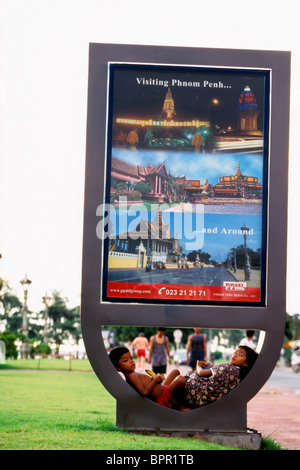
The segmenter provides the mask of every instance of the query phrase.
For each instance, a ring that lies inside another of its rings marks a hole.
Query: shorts
[[[194,361],[190,360],[188,364],[190,367],[195,368],[196,368],[197,361]]]
[[[173,396],[169,391],[169,390],[168,386],[163,385],[163,390],[160,396],[156,399],[156,403],[163,406],[167,407],[172,408],[176,405],[176,402]]]
[[[166,373],[167,365],[157,366],[153,366],[152,364],[152,369],[155,374],[162,374],[160,373],[164,374]]]
[[[200,354],[195,354],[191,357],[189,362],[188,365],[193,368],[196,368],[196,365],[198,360],[202,361],[204,360],[204,356],[203,353],[198,353]]]
[[[138,349],[137,352],[137,357],[146,357],[146,350],[144,349]]]

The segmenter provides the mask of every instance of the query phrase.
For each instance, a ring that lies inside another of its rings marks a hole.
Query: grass
[[[61,358],[55,359],[42,358],[40,359],[20,359],[16,360],[12,359],[7,359],[5,364],[0,364],[0,369],[16,369],[45,370],[68,371],[70,370],[75,371],[81,371],[83,372],[92,371],[92,368],[88,360],[72,359],[70,362],[69,358],[65,359]]]
[[[115,426],[116,406],[115,400],[102,385],[93,373],[75,373],[67,371],[54,371],[38,370],[28,371],[11,369],[12,365],[8,364],[0,369],[1,396],[0,407],[0,450],[158,450],[228,450],[232,448],[203,442],[195,439],[187,439],[150,436],[129,433],[120,429]],[[264,449],[269,450],[274,443],[264,442]],[[86,367],[88,371],[91,366],[81,364],[80,368]]]

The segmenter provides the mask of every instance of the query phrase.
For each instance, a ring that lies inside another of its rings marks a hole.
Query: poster
[[[108,67],[108,91],[105,207],[102,208],[103,218],[97,227],[97,234],[103,243],[103,261],[101,285],[102,302],[179,303],[227,305],[265,305],[266,274],[266,234],[267,220],[269,112],[270,70],[174,66],[125,63],[110,63]]]

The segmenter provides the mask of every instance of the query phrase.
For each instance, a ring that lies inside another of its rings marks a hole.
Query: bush
[[[0,335],[0,340],[1,340],[5,343],[6,351],[6,358],[11,358],[16,359],[18,355],[17,348],[15,344],[15,340],[17,339],[17,335],[12,332],[13,331],[5,330]]]
[[[222,352],[218,351],[215,351],[213,354],[214,359],[217,360],[222,359],[223,355],[222,356]]]
[[[42,354],[46,355],[51,354],[51,349],[48,344],[42,343],[40,343],[40,344],[33,348],[32,349],[33,356],[35,354]]]

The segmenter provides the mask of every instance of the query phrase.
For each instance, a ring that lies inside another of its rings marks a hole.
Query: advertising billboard
[[[268,69],[167,65],[109,62],[108,72],[104,206],[97,209],[104,217],[97,227],[97,236],[102,239],[103,247],[102,253],[101,302],[120,302],[234,305],[265,305],[266,274],[269,143],[270,83],[272,73]]]

